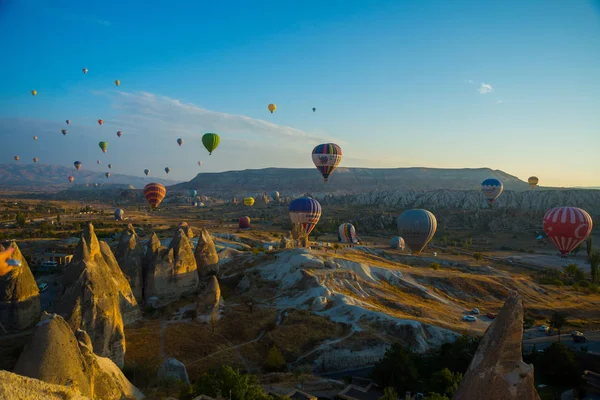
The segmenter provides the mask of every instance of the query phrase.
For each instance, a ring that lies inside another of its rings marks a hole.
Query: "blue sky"
[[[0,163],[9,163],[17,153],[25,163],[38,156],[41,163],[72,165],[75,160],[83,161],[85,169],[103,171],[110,161],[115,172],[142,176],[145,167],[164,177],[164,166],[172,168],[170,178],[189,180],[199,172],[268,167],[312,167],[310,152],[319,142],[334,141],[344,148],[343,167],[491,167],[525,178],[537,174],[541,185],[566,186],[600,186],[600,5],[598,1],[400,1],[307,0],[275,2],[219,1],[132,1],[8,0],[0,2],[0,38],[0,51],[10,62],[0,62],[0,135],[6,144],[0,147]],[[218,132],[223,142],[210,158],[199,140],[204,132]],[[101,139],[110,142],[105,156],[96,145]],[[60,134],[66,119],[72,120],[67,137]],[[279,107],[272,116],[266,108],[271,101]],[[175,142],[179,136],[186,141],[181,148]],[[100,118],[106,121],[100,128],[95,121]],[[117,129],[125,132],[119,140]]]

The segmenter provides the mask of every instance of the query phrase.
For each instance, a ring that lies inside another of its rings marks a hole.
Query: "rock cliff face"
[[[8,371],[0,370],[0,399],[23,400],[41,399],[48,400],[90,400],[89,396],[83,396],[80,391],[71,387],[47,383],[40,380],[22,376]]]
[[[71,386],[90,398],[106,400],[115,399],[140,399],[144,397],[142,393],[129,382],[118,368],[111,360],[94,355],[92,341],[85,331],[79,330],[74,334],[69,325],[63,318],[55,314],[48,314],[44,312],[29,343],[27,344],[14,369],[15,373],[59,385]]]
[[[172,240],[168,248],[163,248],[155,235],[151,238],[146,251],[148,265],[146,269],[144,293],[146,299],[153,297],[159,297],[159,304],[165,304],[177,300],[182,296],[196,293],[199,280],[193,248],[188,235],[180,228]]]
[[[195,251],[195,257],[198,267],[198,272],[201,279],[212,274],[218,274],[219,270],[219,258],[212,238],[209,232],[204,227],[201,231]]]
[[[516,292],[512,292],[497,316],[486,332],[469,367],[452,400],[488,399],[493,400],[515,399],[524,400],[539,400],[540,398],[535,389],[533,365],[523,363],[522,356],[523,317],[524,313],[522,299]]]
[[[192,229],[188,224],[187,222],[181,222],[178,226],[179,229],[182,229],[189,239],[192,239],[194,236],[193,230]]]
[[[126,279],[118,265],[107,244],[103,242],[99,243],[92,224],[88,224],[83,230],[83,234],[77,247],[72,261],[66,268],[63,280],[63,290],[59,294],[55,309],[57,313],[64,317],[74,331],[78,329],[85,330],[90,336],[96,352],[102,356],[108,357],[116,363],[119,367],[123,367],[125,350],[124,325],[124,315],[129,315],[132,321],[140,314],[139,308]]]
[[[200,320],[209,321],[215,321],[219,319],[221,292],[217,277],[212,275],[206,288],[202,294],[198,296],[197,305],[197,314]]]
[[[119,242],[115,251],[115,256],[121,269],[126,277],[129,283],[133,293],[138,303],[141,303],[143,299],[143,270],[144,248],[140,243],[140,241],[132,225],[130,223],[122,233]]]
[[[17,332],[31,327],[36,324],[39,319],[40,311],[40,302],[39,291],[35,280],[28,265],[16,243],[12,242],[10,246],[15,249],[12,257],[21,261],[21,267],[15,268],[9,273],[4,276],[0,277],[0,334]],[[0,251],[5,249],[0,245]]]

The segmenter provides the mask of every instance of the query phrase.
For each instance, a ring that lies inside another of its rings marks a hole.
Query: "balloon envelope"
[[[198,161],[198,165],[201,166],[202,166],[202,161]]]
[[[202,142],[205,148],[209,151],[209,155],[211,155],[213,151],[217,148],[220,143],[220,138],[218,134],[214,133],[205,133],[202,138]]]
[[[288,209],[291,221],[295,224],[299,224],[308,237],[319,221],[322,211],[320,203],[316,200],[308,196],[304,196],[296,199],[291,202]]]
[[[162,201],[166,195],[166,188],[162,184],[156,183],[148,183],[144,188],[144,195],[151,207],[156,208]]]
[[[112,164],[108,164],[108,168],[111,169],[112,169]]]
[[[33,139],[36,140],[39,138],[37,136],[33,136]]]
[[[35,96],[37,95],[37,91],[36,90],[32,90],[31,93],[34,97]]]
[[[88,70],[87,68],[83,68],[83,70],[82,70],[84,74],[87,74]]]
[[[164,169],[167,174],[172,170],[168,167],[167,167]]]
[[[248,216],[244,216],[239,219],[239,228],[242,229],[249,229],[250,227],[250,219]]]
[[[73,182],[75,178],[73,176],[69,176],[68,179],[68,181],[72,183]]]
[[[111,175],[111,173],[110,172],[106,172],[105,175],[108,179]]]
[[[405,242],[403,238],[398,236],[399,237],[395,237],[390,240],[390,247],[393,249],[397,249],[404,250],[405,248]]]
[[[195,190],[191,189],[190,192],[190,197],[194,197],[197,196],[197,190]]]
[[[124,212],[124,210],[117,208],[115,211],[114,215],[116,220],[123,220]]]
[[[313,162],[322,175],[326,183],[329,177],[341,162],[342,158],[342,151],[340,147],[332,142],[318,145],[313,149],[312,154]]]
[[[102,125],[104,121],[101,119],[99,119],[98,122],[99,125]]]
[[[78,170],[81,168],[82,164],[80,161],[75,161],[74,164],[75,168]]]
[[[356,236],[356,231],[353,225],[349,223],[344,223],[339,226],[338,231],[338,241],[346,243],[358,243],[357,234]]]
[[[528,183],[532,189],[538,184],[539,180],[537,177],[533,176],[532,176],[528,178]]]
[[[61,129],[61,133],[64,135],[65,135],[69,132],[68,131],[63,129],[62,131]]]
[[[277,201],[279,199],[280,195],[278,191],[274,191],[270,193],[271,197],[274,201]]]
[[[117,87],[120,86],[120,80],[115,80],[115,84]]]
[[[481,187],[482,192],[485,198],[489,201],[490,205],[499,197],[503,190],[503,185],[501,181],[497,179],[493,178],[488,178],[482,182]]]
[[[99,142],[99,146],[104,153],[108,152],[107,151],[108,143],[105,141],[101,141],[103,142]]]
[[[405,242],[411,250],[413,254],[417,255],[424,249],[433,237],[437,228],[437,221],[435,217],[430,211],[422,209],[410,209],[402,213],[397,219],[397,227]]]
[[[37,163],[38,162],[38,158],[36,157],[33,158],[34,163]]]
[[[67,119],[66,122],[66,124],[70,124],[70,120]]]
[[[252,197],[247,197],[242,201],[244,201],[244,205],[249,206],[253,206],[255,202],[255,199]]]
[[[555,207],[547,212],[543,219],[543,227],[544,231],[560,252],[564,256],[569,253],[585,240],[591,232],[593,225],[591,216],[585,210],[574,207]]]
[[[150,173],[150,170],[149,169],[145,169],[144,172],[146,176]]]
[[[120,137],[122,136],[122,131],[117,131],[117,136]]]
[[[183,139],[179,138],[178,137],[177,142],[179,145],[180,147],[183,143]]]
[[[270,104],[268,105],[268,109],[272,114],[277,108],[278,107],[274,104]]]
[[[17,162],[18,161],[20,160],[20,156],[14,156],[14,158]]]

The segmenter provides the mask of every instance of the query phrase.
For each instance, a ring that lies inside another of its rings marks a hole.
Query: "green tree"
[[[428,394],[425,398],[425,400],[450,400],[450,398],[444,395],[438,393],[432,392],[433,393],[428,393]]]
[[[558,312],[554,312],[549,322],[550,327],[557,330],[558,332],[558,340],[560,343],[560,338],[561,330],[566,324],[567,322],[566,315],[562,313]]]
[[[384,357],[375,365],[372,371],[372,376],[375,382],[381,387],[394,387],[397,393],[404,393],[412,387],[418,381],[419,375],[417,368],[413,359],[413,354],[403,346],[395,342],[385,353]]]
[[[384,390],[384,394],[377,400],[396,400],[398,399],[398,395],[394,387],[386,387]]]
[[[221,397],[233,400],[268,400],[269,396],[265,392],[255,376],[242,374],[229,366],[222,366],[217,371],[203,375],[196,381],[191,391],[180,398],[190,399],[203,394],[214,398]]]
[[[61,221],[61,215],[62,214],[58,213],[56,219],[56,220],[59,224]]]
[[[591,254],[593,250],[593,241],[591,233],[586,240],[585,242],[586,244],[586,251],[588,259],[590,259]]]
[[[600,249],[593,249],[590,254],[589,257],[591,275],[591,279],[593,283],[597,283],[599,279],[600,254]]]
[[[26,216],[19,211],[16,216],[16,224],[21,228],[23,228],[25,226],[26,222]]]
[[[441,370],[433,373],[429,381],[429,387],[433,391],[451,397],[456,391],[461,380],[463,375],[460,373],[454,373],[447,368]]]
[[[474,253],[473,256],[474,259],[478,261],[482,260],[483,257],[481,253]]]
[[[579,364],[575,359],[575,353],[565,345],[560,343],[552,343],[544,352],[540,359],[539,366],[535,366],[536,369],[540,367],[540,372],[546,382],[550,382],[554,386],[564,388],[578,387],[580,382],[583,371]]]
[[[286,363],[284,358],[279,349],[274,345],[270,349],[267,358],[265,362],[265,369],[271,372],[281,371],[284,367]]]

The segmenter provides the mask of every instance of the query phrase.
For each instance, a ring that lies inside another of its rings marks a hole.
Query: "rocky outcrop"
[[[39,319],[40,311],[40,299],[38,287],[31,271],[26,261],[16,243],[12,242],[10,246],[15,249],[12,257],[21,261],[21,267],[17,267],[7,274],[0,278],[0,334],[18,332],[31,327],[35,325]],[[5,249],[0,245],[0,251]]]
[[[512,292],[495,319],[489,327],[480,343],[476,353],[452,400],[486,399],[491,400],[518,399],[523,400],[539,400],[540,398],[534,386],[534,376],[533,365],[524,363],[522,359],[523,311],[522,299],[516,292]]]
[[[143,270],[144,248],[141,244],[139,239],[132,225],[128,224],[127,228],[122,232],[117,246],[115,252],[115,257],[123,273],[127,279],[134,295],[138,303],[143,302]]]
[[[99,400],[122,399],[140,399],[144,397],[142,393],[130,383],[116,365],[110,359],[94,355],[92,341],[85,331],[79,330],[74,334],[69,325],[63,318],[55,314],[48,314],[44,312],[29,343],[27,344],[14,369],[15,373],[44,381],[53,384],[71,386],[90,398]]]
[[[172,379],[180,381],[187,385],[191,384],[190,383],[189,378],[185,365],[180,361],[174,358],[169,358],[163,362],[159,368],[157,376],[159,381],[170,380]]]
[[[178,228],[184,231],[184,232],[187,236],[190,239],[194,238],[194,234],[192,229],[188,224],[187,222],[181,222],[178,226]]]
[[[198,275],[196,260],[191,242],[187,234],[180,228],[173,238],[168,248],[162,247],[154,234],[147,247],[148,264],[146,271],[144,292],[145,298],[159,297],[159,304],[165,304],[177,300],[183,296],[197,293],[199,279]]]
[[[279,248],[282,249],[289,249],[298,247],[298,242],[297,240],[293,238],[293,236],[292,232],[288,232],[288,236],[287,237],[282,235],[281,240],[280,238]]]
[[[0,370],[0,399],[23,400],[41,399],[46,400],[90,400],[90,397],[82,395],[80,391],[72,387],[48,383],[41,380],[22,376],[11,372]]]
[[[206,288],[202,294],[198,296],[197,305],[197,314],[200,320],[208,320],[213,321],[219,319],[219,312],[221,301],[221,292],[217,277],[212,275]]]
[[[123,367],[125,350],[124,325],[124,315],[128,315],[130,320],[139,319],[140,312],[128,282],[106,243],[98,241],[91,223],[84,227],[82,236],[78,244],[72,261],[66,268],[63,279],[63,289],[59,294],[55,309],[69,324],[73,331],[80,329],[85,330],[90,336],[96,353],[114,361],[119,367]]]
[[[195,251],[195,257],[198,267],[198,272],[201,279],[213,274],[218,274],[219,270],[219,258],[212,238],[209,232],[204,227],[200,233]]]
[[[245,292],[246,291],[250,288],[250,281],[247,275],[246,276],[245,274],[236,287],[236,292],[241,293]]]

